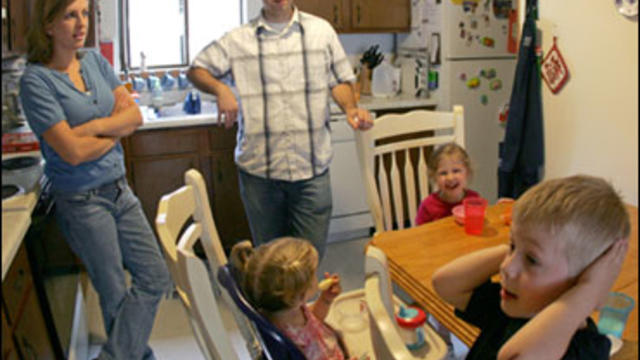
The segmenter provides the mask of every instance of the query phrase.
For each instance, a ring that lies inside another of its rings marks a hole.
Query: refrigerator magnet
[[[500,125],[505,126],[507,121],[509,108],[509,104],[505,103],[500,107],[498,109],[498,120]]]
[[[488,103],[488,96],[486,94],[482,94],[480,97],[480,102],[481,104],[486,106]]]
[[[496,72],[495,68],[487,68],[489,69],[484,69],[480,70],[479,75],[488,79],[491,79],[495,77],[496,76]]]
[[[616,8],[620,14],[631,20],[637,20],[638,10],[638,4],[637,0],[614,0]]]
[[[478,87],[480,84],[480,80],[478,77],[474,77],[470,79],[469,79],[466,84],[469,89],[473,89]]]
[[[502,85],[502,83],[500,79],[492,79],[489,84],[489,88],[494,91],[501,89]]]
[[[557,46],[557,37],[554,37],[552,46],[544,58],[541,64],[541,74],[543,79],[551,91],[555,94],[559,92],[568,80],[569,76],[569,70]]]

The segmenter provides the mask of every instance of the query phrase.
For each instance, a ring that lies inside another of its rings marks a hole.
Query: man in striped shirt
[[[329,122],[329,93],[347,116],[347,120],[354,130],[366,130],[374,124],[368,111],[357,107],[352,87],[355,77],[336,33],[328,22],[310,14],[298,11],[291,0],[264,0],[261,15],[248,23],[227,33],[220,39],[212,42],[199,53],[189,70],[188,77],[198,89],[217,96],[219,114],[218,121],[230,129],[237,120],[238,128],[235,161],[238,167],[240,190],[255,246],[281,236],[294,236],[310,240],[317,249],[321,258],[325,248],[332,205],[329,172],[329,163],[332,157]]]

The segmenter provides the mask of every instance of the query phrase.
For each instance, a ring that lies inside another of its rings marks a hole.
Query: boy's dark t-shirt
[[[488,281],[475,289],[465,312],[455,309],[455,314],[462,319],[480,328],[481,332],[471,348],[466,358],[468,360],[479,360],[496,359],[498,352],[504,343],[520,329],[529,320],[508,317],[500,307],[500,284]],[[597,360],[602,359],[609,359],[610,343],[608,338],[598,333],[597,328],[592,319],[587,318],[587,327],[579,330],[574,335],[562,360],[579,359]]]

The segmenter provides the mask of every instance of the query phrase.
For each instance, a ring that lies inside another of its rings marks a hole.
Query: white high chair
[[[423,325],[425,337],[425,345],[420,349],[410,351],[402,339],[394,315],[401,305],[406,306],[404,302],[393,295],[385,254],[376,247],[369,245],[365,261],[365,288],[343,293],[335,299],[325,321],[334,328],[342,331],[345,343],[351,352],[352,356],[368,355],[371,360],[442,360],[447,354],[447,346],[440,336],[427,324]],[[350,331],[342,325],[341,309],[351,301],[364,301],[367,310],[364,316],[369,326],[357,331]]]
[[[429,188],[427,161],[425,154],[427,148],[449,142],[455,142],[464,148],[464,127],[463,106],[455,105],[452,112],[416,110],[402,114],[386,114],[375,119],[374,126],[367,131],[355,131],[355,137],[360,164],[365,184],[367,200],[373,217],[377,234],[392,229],[394,222],[399,229],[403,229],[407,220],[414,226],[418,205],[430,193]],[[390,162],[390,170],[386,170],[384,164]],[[405,161],[416,156],[417,160]],[[404,215],[407,208],[408,216]],[[416,189],[416,179],[418,184]]]
[[[207,359],[220,359],[220,354],[231,353],[227,350],[232,346],[225,338],[213,337],[212,330],[219,332],[221,324],[215,322],[222,318],[228,318],[224,312],[230,309],[221,305],[219,288],[214,279],[204,267],[204,263],[198,259],[200,263],[191,257],[193,253],[192,246],[199,239],[205,251],[211,270],[227,263],[227,259],[220,242],[209,204],[206,186],[202,176],[196,169],[190,169],[184,175],[185,185],[161,198],[156,218],[156,228],[161,245],[164,251],[166,261],[180,299],[185,308],[199,347]],[[235,313],[231,310],[237,327],[241,334],[231,333],[233,340],[241,336],[246,343],[245,349],[250,349],[252,356],[247,358],[243,352],[241,359],[255,357],[258,350],[255,332],[241,315]],[[214,307],[218,305],[216,310],[204,309],[208,306]],[[182,247],[180,257],[176,244]]]

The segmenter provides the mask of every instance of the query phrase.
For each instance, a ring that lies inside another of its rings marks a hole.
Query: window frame
[[[142,70],[140,66],[134,67],[131,66],[130,40],[129,31],[129,2],[134,0],[118,0],[119,10],[119,26],[120,30],[119,43],[120,73],[126,74],[133,73],[141,73]],[[189,19],[189,0],[180,0],[184,2],[184,28],[185,40],[183,44],[182,54],[186,62],[178,64],[150,65],[144,66],[149,71],[165,71],[180,70],[188,68],[191,62],[190,46]],[[247,20],[246,10],[248,6],[246,0],[235,0],[239,1],[240,19],[240,25],[245,24]]]
[[[132,72],[141,72],[142,68],[140,66],[136,67],[131,66],[130,40],[129,15],[129,2],[134,0],[119,0],[120,10],[121,33],[120,35],[121,71],[125,73]],[[189,67],[189,28],[188,23],[189,17],[188,13],[189,5],[189,0],[178,0],[184,2],[184,28],[185,40],[183,44],[182,54],[186,60],[186,64],[171,64],[146,66],[146,70],[159,70],[181,68]]]

